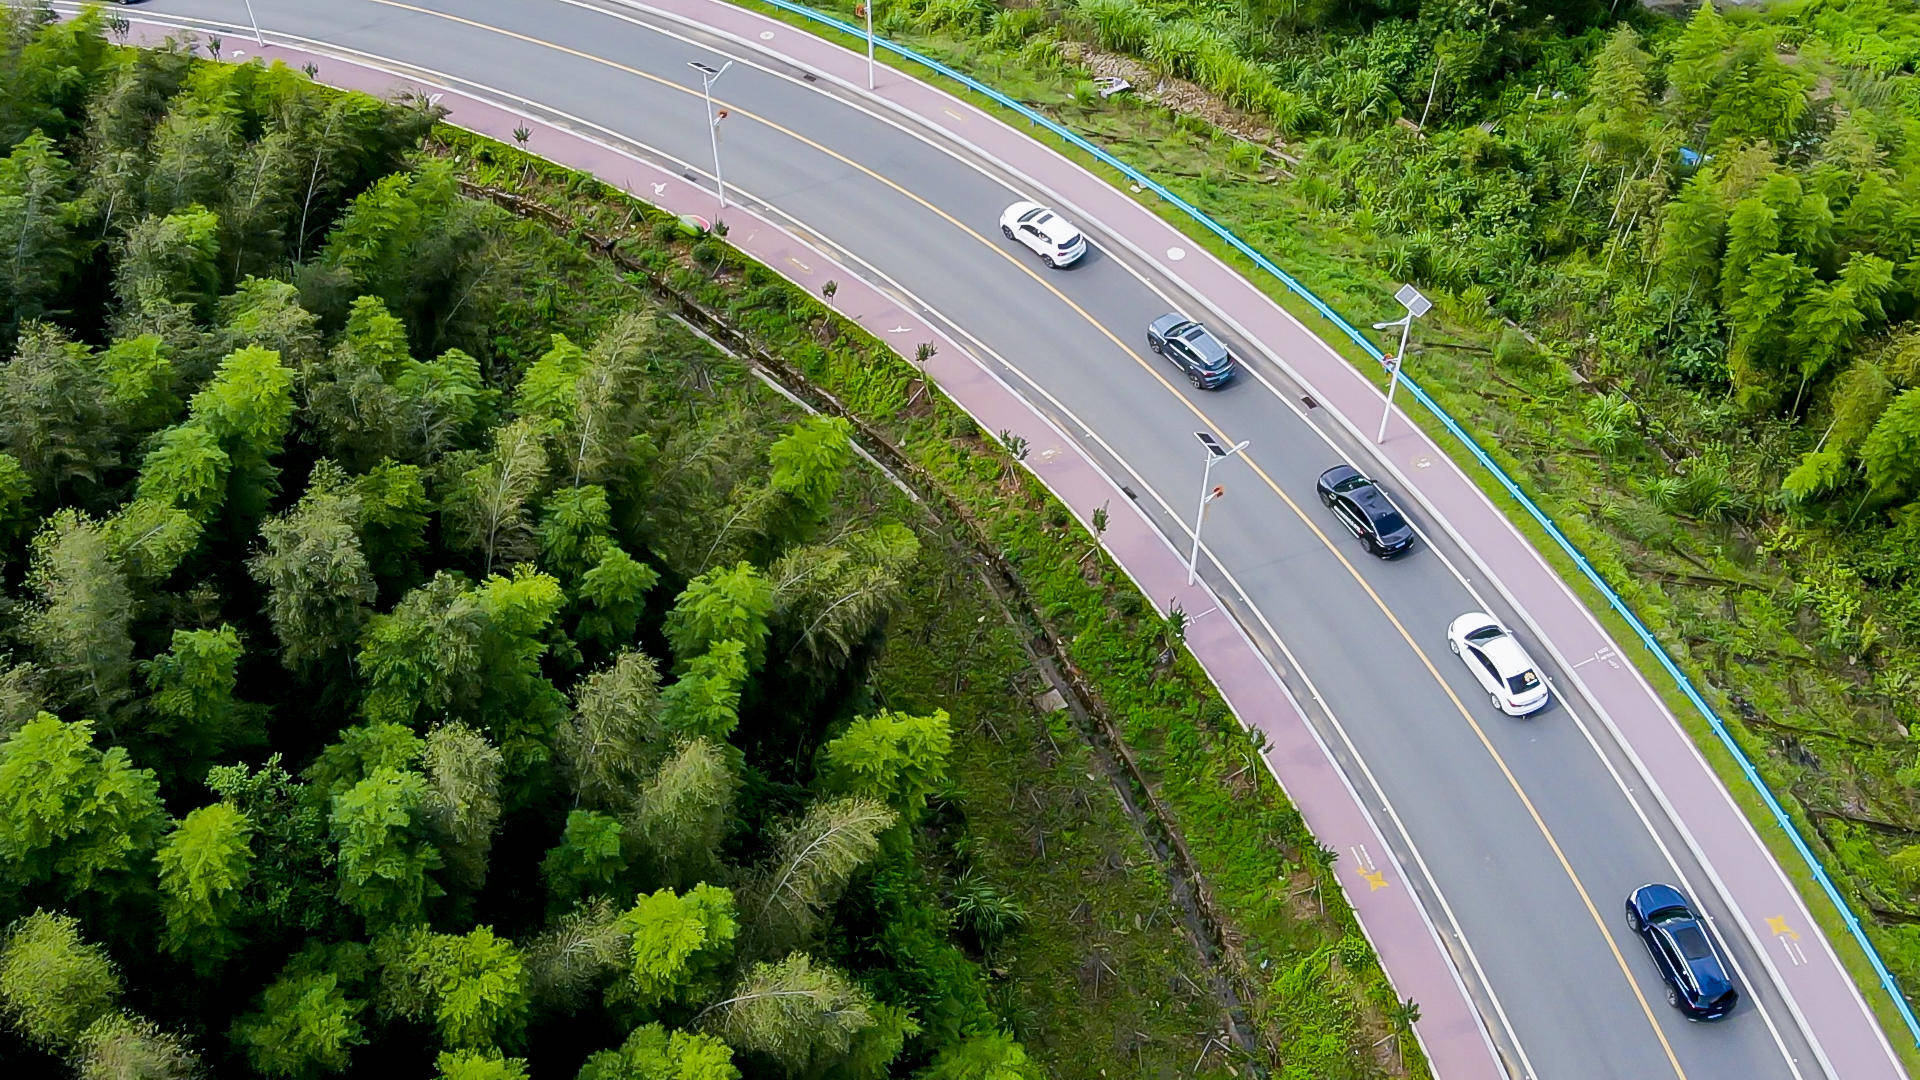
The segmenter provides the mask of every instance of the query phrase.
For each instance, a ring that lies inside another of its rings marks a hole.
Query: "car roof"
[[[1057,214],[1048,211],[1031,223],[1057,244],[1065,244],[1079,237],[1079,231],[1071,224]]]
[[[1479,644],[1479,648],[1503,675],[1518,674],[1533,667],[1531,660],[1515,639],[1509,634],[1504,633],[1499,637]]]
[[[1378,518],[1389,513],[1397,513],[1397,509],[1376,485],[1371,484],[1346,493],[1363,511],[1373,518]]]
[[[1680,906],[1692,910],[1685,896],[1673,886],[1661,883],[1649,883],[1637,889],[1633,895],[1634,902],[1644,912],[1650,913],[1671,906]]]
[[[1181,328],[1176,336],[1190,345],[1205,359],[1209,360],[1227,357],[1227,349],[1203,324],[1192,322]]]

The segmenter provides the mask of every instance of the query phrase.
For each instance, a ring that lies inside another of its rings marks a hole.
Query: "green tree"
[[[634,906],[619,917],[618,925],[630,939],[631,964],[621,997],[649,1010],[663,1003],[695,1001],[715,991],[729,958],[738,929],[732,891],[702,883],[680,896],[667,889],[638,897]]]
[[[683,668],[720,641],[741,642],[749,669],[757,668],[763,658],[774,601],[772,585],[749,563],[742,561],[731,567],[715,568],[693,579],[677,599],[666,620],[664,630],[679,667]]]
[[[770,447],[771,480],[774,488],[792,500],[802,519],[809,524],[824,518],[838,492],[846,468],[852,459],[851,424],[842,417],[813,416],[797,423]]]
[[[897,822],[897,815],[875,800],[857,797],[818,800],[799,820],[776,829],[773,859],[756,874],[744,896],[743,913],[753,932],[754,952],[760,955],[775,954],[809,939],[819,929],[831,905],[837,901],[855,872],[878,852],[881,834]]]
[[[164,1031],[152,1022],[128,1012],[114,1011],[96,1020],[82,1033],[74,1063],[80,1080],[189,1080],[201,1072],[200,1064],[181,1035]]]
[[[1701,173],[1690,179],[1664,208],[1655,257],[1663,279],[1674,292],[1690,295],[1702,283],[1710,286],[1719,279],[1721,249],[1726,231],[1728,214],[1717,187],[1708,175]]]
[[[222,355],[246,347],[264,348],[277,354],[294,371],[304,370],[317,362],[322,353],[322,337],[317,316],[301,307],[297,288],[285,282],[248,277],[218,303],[218,326],[215,349]]]
[[[70,341],[61,331],[43,324],[31,324],[22,331],[11,360],[0,367],[0,446],[31,476],[36,494],[45,503],[72,501],[98,489],[106,480],[106,471],[118,462],[117,436],[104,407],[107,394],[99,379],[98,369],[85,346]]]
[[[166,819],[159,804],[157,782],[152,771],[134,768],[123,747],[94,748],[92,722],[64,722],[44,712],[0,743],[0,858],[9,866],[8,877],[15,883],[54,881],[67,895],[115,891],[122,882],[143,870]]]
[[[928,796],[944,783],[951,742],[949,719],[943,709],[926,716],[914,716],[888,711],[855,720],[840,737],[826,743],[821,752],[819,783],[827,792],[866,797],[885,803],[906,821],[916,820],[924,811]]]
[[[1898,395],[1882,414],[1860,447],[1860,456],[1869,483],[1876,494],[1886,498],[1908,498],[1920,489],[1920,390],[1909,389]]]
[[[519,1058],[506,1057],[497,1050],[462,1050],[438,1053],[435,1063],[441,1080],[528,1080],[529,1075],[526,1062]]]
[[[226,624],[211,630],[173,630],[170,650],[141,665],[141,673],[151,691],[146,704],[155,719],[150,732],[175,748],[182,758],[202,762],[229,744],[255,734],[242,727],[252,712],[235,699],[239,662],[244,652],[235,629]]]
[[[96,357],[100,380],[104,383],[109,411],[115,415],[119,426],[131,432],[142,433],[158,430],[176,416],[182,404],[175,393],[177,374],[169,346],[156,334],[149,333],[114,341]]]
[[[604,547],[597,562],[582,575],[577,591],[581,611],[576,627],[576,638],[580,643],[596,642],[608,648],[622,647],[634,640],[644,608],[645,594],[659,581],[659,574],[651,567],[634,559],[619,547],[609,544]]]
[[[0,305],[5,305],[0,328],[10,329],[27,320],[40,318],[57,305],[87,248],[75,234],[84,212],[73,196],[73,172],[52,139],[36,130],[0,161],[0,243],[7,256],[0,262]]]
[[[814,1063],[830,1063],[848,1053],[857,1034],[875,1023],[870,995],[833,967],[816,965],[803,953],[793,953],[777,963],[757,963],[725,999],[710,1006],[699,1017],[700,1024],[738,1050],[768,1054],[791,1075],[804,1075]]]
[[[733,800],[741,782],[725,752],[711,740],[699,736],[683,743],[678,750],[663,760],[639,791],[638,804],[630,819],[630,831],[651,860],[660,879],[677,885],[700,879],[713,870],[717,852],[732,821]]]
[[[219,766],[208,771],[205,784],[225,803],[237,809],[255,827],[250,846],[255,853],[240,917],[251,925],[281,928],[294,933],[309,933],[329,922],[335,910],[336,877],[328,837],[328,798],[313,798],[284,768],[277,752],[255,771],[244,765]]]
[[[381,964],[382,997],[387,1008],[398,1016],[434,1022],[444,1044],[450,1048],[483,1048],[514,1040],[526,1019],[528,1004],[523,956],[509,940],[495,936],[490,927],[481,926],[464,935],[436,934],[421,928],[383,940],[375,948]]]
[[[259,1010],[234,1022],[233,1041],[244,1050],[254,1070],[273,1077],[304,1078],[348,1070],[353,1048],[366,1042],[364,1029],[359,1019],[365,1004],[348,997],[334,974],[284,972],[263,993]]]
[[[558,728],[555,749],[574,794],[574,804],[619,813],[631,808],[643,776],[660,751],[658,671],[652,660],[636,650],[619,653],[610,664],[583,677],[575,687],[573,715]]]
[[[114,292],[127,309],[137,311],[169,303],[181,304],[200,312],[210,311],[220,288],[220,220],[214,212],[196,204],[165,215],[150,214],[133,223],[118,245],[118,270],[114,279]]]
[[[505,756],[507,774],[524,776],[530,766],[546,761],[555,729],[565,716],[565,699],[541,671],[541,659],[548,649],[548,631],[565,598],[555,579],[522,566],[510,578],[493,576],[474,589],[457,576],[441,572],[427,585],[409,592],[391,614],[375,617],[363,637],[358,663],[367,687],[366,715],[378,721],[410,723],[425,715],[443,715],[481,727]]]
[[[280,452],[293,415],[292,372],[283,365],[277,353],[251,345],[229,354],[220,364],[212,381],[190,400],[190,416],[213,432],[232,461],[229,505],[240,520],[251,522],[261,517],[277,489],[278,469],[271,462]]]
[[[151,585],[165,580],[198,548],[203,532],[201,525],[187,512],[153,499],[137,498],[125,505],[104,523],[104,533],[110,550],[130,582],[137,585]]]
[[[1044,1080],[1046,1072],[1028,1058],[1022,1046],[1010,1036],[999,1032],[973,1035],[942,1050],[929,1068],[920,1074],[919,1080]]]
[[[336,848],[340,899],[348,908],[375,926],[415,922],[422,918],[427,899],[442,893],[429,874],[441,866],[441,857],[428,838],[424,820],[430,791],[424,776],[383,766],[332,800],[330,830]]]
[[[326,356],[299,371],[299,382],[304,404],[301,415],[320,451],[359,473],[382,459],[404,457],[410,448],[409,416],[401,392],[390,383],[411,360],[405,328],[378,297],[362,296],[352,303],[345,326]]]
[[[152,161],[146,186],[149,209],[160,215],[198,204],[215,204],[232,188],[231,178],[244,145],[236,93],[237,74],[216,67],[194,67],[152,136]]]
[[[380,581],[409,583],[416,578],[420,552],[425,546],[432,507],[421,466],[384,461],[353,481],[353,492],[359,498],[358,534],[370,568]]]
[[[1730,308],[1738,303],[1744,291],[1751,268],[1764,257],[1779,251],[1782,239],[1777,212],[1759,197],[1750,197],[1735,204],[1727,221],[1727,246],[1720,279],[1723,304]]]
[[[52,1051],[75,1049],[90,1023],[112,1010],[121,990],[119,975],[103,950],[84,941],[77,922],[73,917],[41,910],[11,924],[0,942],[0,1012],[26,1041]]]
[[[538,528],[543,564],[564,580],[575,580],[597,564],[610,546],[611,510],[606,490],[598,485],[589,484],[556,491],[547,502]]]
[[[1733,42],[1733,33],[1718,13],[1712,0],[1703,0],[1682,33],[1672,44],[1667,75],[1668,81],[1682,109],[1693,116],[1703,115],[1711,104],[1714,85],[1718,81],[1726,52]]]
[[[1719,69],[1711,106],[1710,141],[1763,140],[1782,145],[1791,139],[1809,107],[1808,93],[1813,81],[1807,73],[1780,60],[1772,32],[1765,30],[1750,30],[1741,35]]]
[[[523,419],[496,429],[493,450],[460,472],[442,504],[442,524],[454,549],[478,554],[484,573],[492,574],[495,563],[510,564],[529,557],[537,548],[532,506],[546,484],[547,458],[539,428]]]
[[[1617,161],[1636,154],[1644,145],[1650,111],[1648,77],[1652,58],[1640,47],[1641,38],[1632,27],[1622,24],[1615,29],[1592,62],[1586,103],[1577,116],[1584,127],[1588,160]]]
[[[598,811],[575,809],[568,813],[559,844],[549,850],[542,862],[542,873],[548,885],[549,897],[556,902],[570,902],[610,887],[625,869],[627,863],[621,821]]]
[[[232,464],[218,437],[203,424],[187,423],[168,428],[142,459],[138,480],[138,494],[141,499],[183,511],[199,525],[209,524],[216,519],[226,499]]]
[[[747,671],[744,646],[739,641],[720,641],[689,663],[685,672],[661,693],[661,724],[668,732],[685,737],[705,737],[724,743],[738,724],[738,709]]]
[[[241,942],[237,925],[242,903],[242,893],[251,875],[253,826],[245,814],[229,803],[217,802],[190,812],[181,820],[157,851],[161,908],[167,926],[161,944],[168,951],[188,958],[203,971],[210,971]]]
[[[459,349],[450,349],[432,361],[407,360],[394,378],[394,386],[399,395],[409,441],[409,456],[428,463],[462,444],[465,434],[488,404],[491,392],[485,388],[477,360]]]
[[[266,613],[280,643],[281,662],[292,671],[318,669],[341,659],[369,617],[368,607],[376,598],[376,586],[355,527],[362,505],[341,471],[324,463],[316,469],[298,503],[290,510],[265,522],[260,529],[261,547],[247,563],[248,574],[267,588]]]
[[[66,700],[105,720],[110,720],[126,696],[131,671],[133,597],[101,527],[76,512],[64,509],[51,517],[34,540],[29,581],[40,600],[24,621],[23,634],[34,647],[41,664]]]
[[[908,528],[888,521],[850,535],[837,545],[817,545],[790,550],[773,566],[770,575],[778,620],[796,637],[796,649],[816,666],[834,669],[846,666],[862,643],[877,630],[904,592],[906,576],[919,554],[919,541]]]
[[[479,731],[458,723],[436,726],[426,737],[423,763],[430,790],[426,813],[453,879],[475,890],[485,881],[493,834],[499,824],[502,756]]]
[[[739,1080],[740,1072],[732,1063],[732,1052],[725,1042],[711,1035],[669,1030],[655,1022],[634,1029],[618,1048],[599,1051],[590,1056],[580,1070],[576,1080]]]

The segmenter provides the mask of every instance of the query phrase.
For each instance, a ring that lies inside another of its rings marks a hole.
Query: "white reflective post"
[[[875,0],[866,0],[864,6],[867,42],[867,67],[869,90],[873,90],[875,86],[874,34],[873,29],[873,7]]]

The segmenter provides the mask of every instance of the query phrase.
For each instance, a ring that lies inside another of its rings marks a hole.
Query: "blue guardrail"
[[[1723,721],[1648,628],[1555,523],[1445,409],[1403,371],[1400,382],[1445,427],[1552,538],[1621,617],[1703,717],[1735,761],[1843,919],[1914,1038],[1920,1046],[1920,1021],[1856,916],[1801,833]],[[1050,118],[970,76],[907,47],[875,35],[875,48],[921,65],[1001,105],[1116,170],[1179,210],[1284,284],[1376,360],[1385,360],[1381,350],[1302,283],[1212,218],[1137,169]],[[865,28],[788,0],[760,1],[865,41]]]

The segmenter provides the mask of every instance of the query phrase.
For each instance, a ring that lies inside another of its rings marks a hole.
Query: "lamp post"
[[[1193,532],[1193,540],[1189,559],[1187,583],[1192,586],[1196,578],[1198,553],[1200,548],[1201,534],[1207,506],[1213,501],[1224,496],[1224,486],[1213,486],[1210,479],[1212,468],[1218,463],[1245,450],[1251,441],[1244,440],[1230,447],[1224,445],[1209,432],[1196,432],[1195,437],[1205,448],[1207,453],[1203,474],[1203,484]]]
[[[251,0],[245,0],[245,4],[249,19],[256,37],[257,46],[264,47],[264,42],[257,19],[255,15],[251,4]]]
[[[868,85],[871,92],[875,87],[875,74],[873,18],[873,7],[875,0],[863,0],[859,8],[865,19]]]
[[[711,87],[732,65],[731,59],[717,69],[700,61],[689,61],[688,66],[698,72],[702,81],[716,181],[716,193],[720,210],[724,210],[726,205],[718,142],[718,125],[728,115],[724,108],[716,115],[713,107]]]
[[[1397,326],[1402,330],[1398,350],[1388,361],[1390,380],[1381,422],[1376,437],[1376,444],[1383,442],[1401,369],[1404,365],[1412,321],[1428,312],[1433,305],[1413,285],[1404,285],[1396,292],[1395,299],[1405,307],[1407,314],[1400,319],[1373,324],[1375,330],[1386,330]]]

